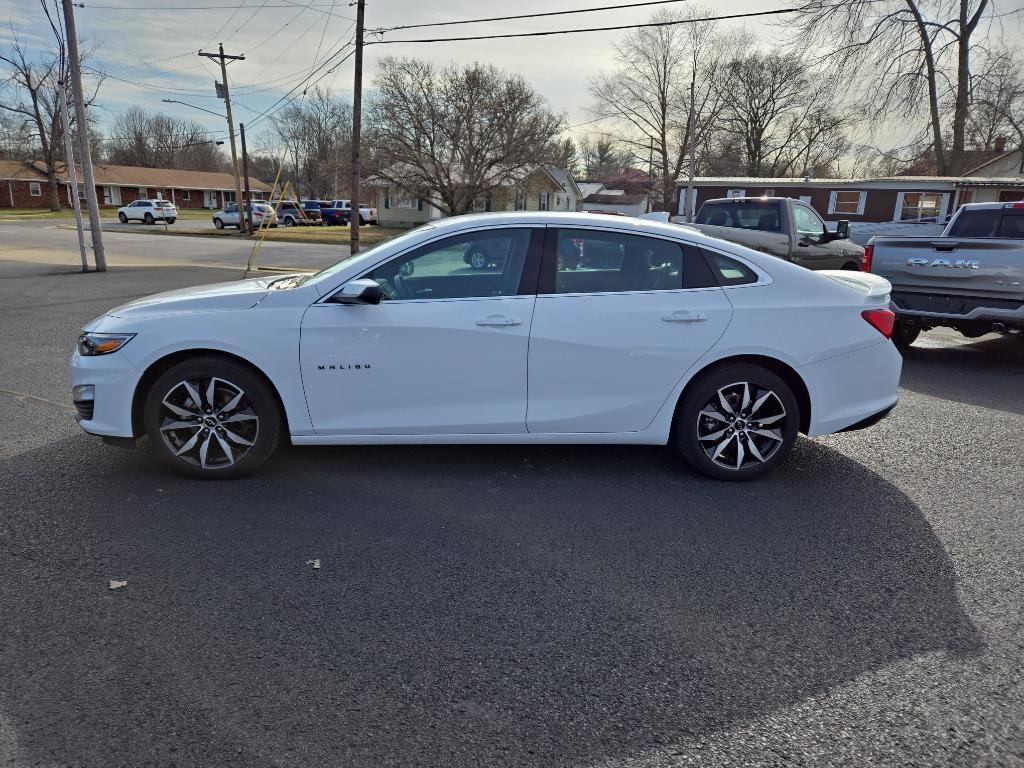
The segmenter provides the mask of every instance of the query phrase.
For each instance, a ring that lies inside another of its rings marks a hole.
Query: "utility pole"
[[[362,78],[364,35],[364,20],[365,0],[357,0],[357,14],[356,18],[353,111],[352,154],[352,177],[350,195],[350,254],[354,256],[359,252],[360,187],[360,154]]]
[[[693,200],[694,190],[695,150],[695,105],[694,101],[695,87],[695,76],[691,79],[690,90],[690,99],[688,123],[689,155],[688,184],[687,188],[685,218],[685,222],[692,222],[692,216],[695,205]]]
[[[61,79],[58,83],[59,91],[59,107],[64,137],[66,164],[70,183],[73,190],[72,201],[75,217],[83,272],[88,272],[88,264],[78,187],[77,173],[67,110],[66,91],[66,85]]]
[[[106,272],[106,264],[97,196],[95,187],[84,100],[77,37],[72,0],[62,0],[71,73],[77,125],[79,133],[81,162],[82,166],[96,271]],[[76,187],[75,198],[79,194]]]
[[[229,130],[230,144],[236,196],[235,200],[238,206],[242,205],[238,163],[228,82],[226,71],[226,60],[245,60],[245,55],[225,55],[223,46],[221,42],[218,54],[199,52],[198,56],[219,60],[222,73],[223,98],[226,106],[226,117]],[[238,207],[239,216],[243,215],[243,208]]]
[[[647,213],[651,212],[653,209],[653,191],[654,181],[653,160],[654,138],[650,136],[649,141],[649,171],[648,196]]]
[[[252,235],[254,231],[252,206],[248,167],[246,141],[245,137],[244,124],[240,123],[239,127],[242,155],[242,171],[244,180],[246,228],[249,235]]]

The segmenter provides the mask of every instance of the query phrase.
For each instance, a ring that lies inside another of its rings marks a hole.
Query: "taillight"
[[[887,339],[891,338],[894,326],[896,316],[894,312],[889,309],[872,309],[862,311],[862,317]]]
[[[873,243],[869,242],[864,248],[864,252],[861,263],[861,270],[864,272],[870,272],[871,270],[873,254]]]

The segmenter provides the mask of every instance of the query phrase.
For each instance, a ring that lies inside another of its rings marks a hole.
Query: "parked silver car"
[[[273,208],[265,203],[254,203],[252,214],[254,228],[271,227],[278,227],[278,220]],[[217,229],[222,229],[226,226],[232,226],[241,229],[243,224],[239,222],[238,205],[233,203],[222,210],[213,214],[212,218],[214,225]]]

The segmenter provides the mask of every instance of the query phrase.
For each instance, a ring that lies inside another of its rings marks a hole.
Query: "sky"
[[[109,74],[100,91],[99,104],[110,116],[133,104],[195,120],[212,132],[227,132],[222,118],[179,104],[162,103],[162,99],[177,99],[219,113],[224,105],[213,93],[213,78],[220,79],[218,64],[195,54],[198,50],[213,51],[223,41],[226,54],[245,54],[247,59],[228,65],[235,121],[250,122],[281,97],[317,62],[323,62],[353,36],[355,8],[343,0],[218,0],[84,0],[86,8],[75,8],[79,39],[96,50],[90,65]],[[589,120],[587,82],[591,75],[614,68],[612,46],[625,32],[599,32],[564,36],[451,43],[368,45],[365,49],[364,88],[371,91],[378,60],[387,55],[407,55],[428,59],[439,65],[480,61],[526,78],[572,126]],[[402,25],[588,7],[582,0],[519,0],[515,3],[450,0],[367,0],[365,25],[368,30]],[[649,7],[534,19],[388,32],[383,39],[486,34],[639,23],[657,8]],[[0,20],[11,20],[0,28],[0,47],[10,41],[12,24],[22,41],[35,50],[53,48],[54,37],[38,0],[0,0]],[[348,102],[352,98],[353,62],[351,58],[320,82]],[[702,3],[720,12],[739,13],[784,6],[784,0],[734,0]],[[752,44],[777,32],[766,21],[757,19],[722,23],[722,30],[743,25],[752,32]],[[682,0],[667,7],[682,8],[699,4],[701,0]],[[576,129],[577,136],[591,127]]]

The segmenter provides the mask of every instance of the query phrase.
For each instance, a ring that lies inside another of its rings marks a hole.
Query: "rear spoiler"
[[[817,273],[857,290],[864,294],[866,298],[875,298],[888,297],[892,289],[891,282],[875,274],[848,270],[824,270]]]

